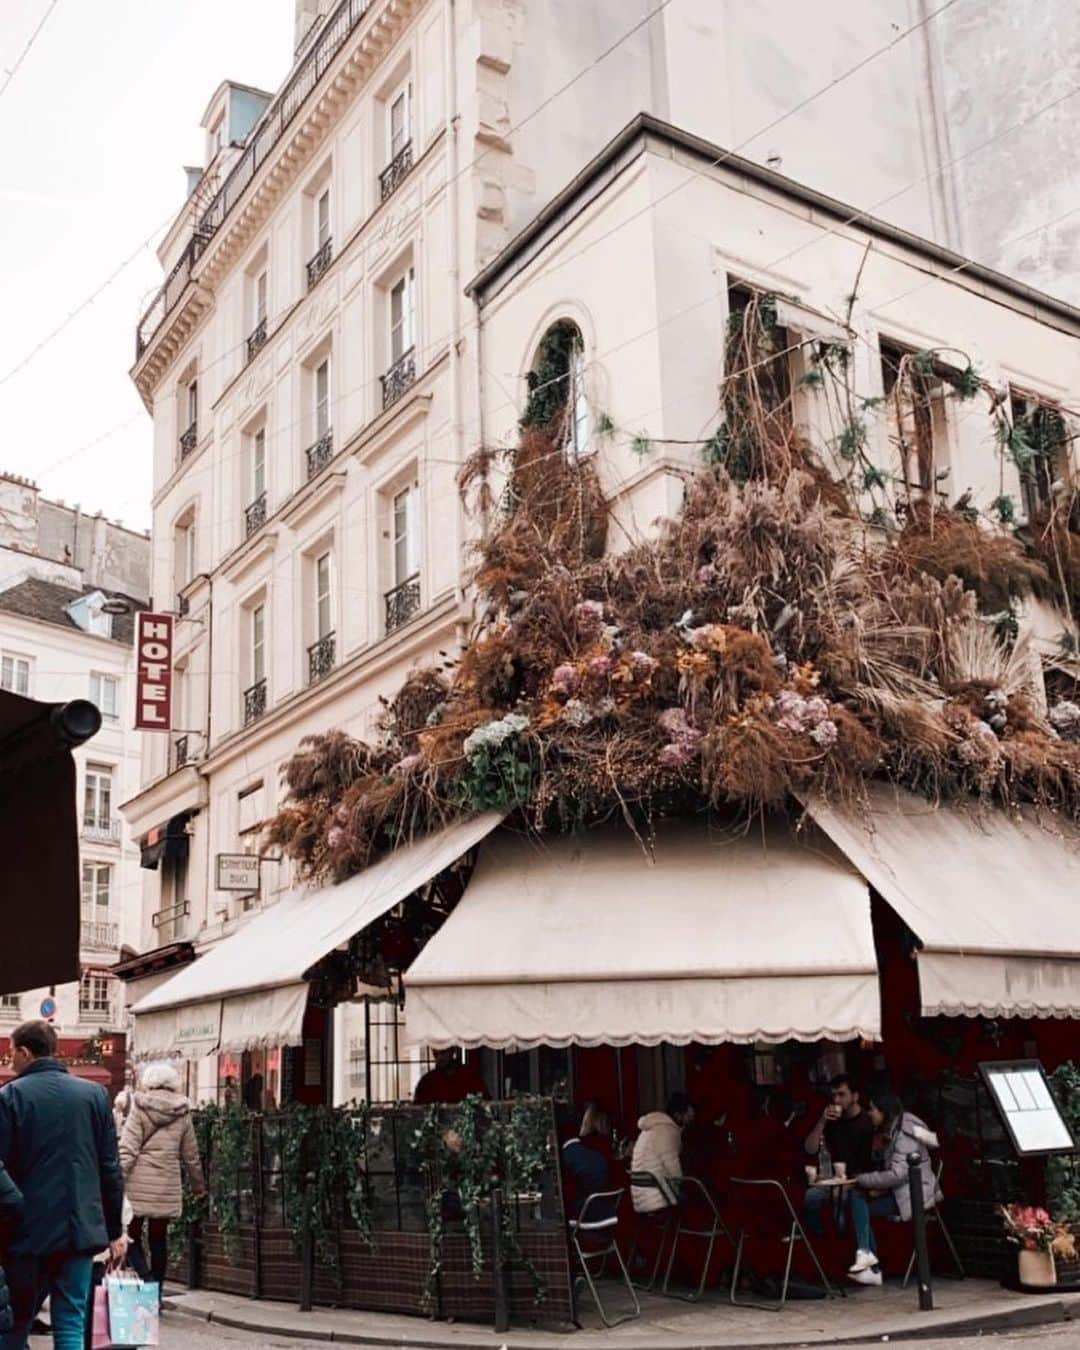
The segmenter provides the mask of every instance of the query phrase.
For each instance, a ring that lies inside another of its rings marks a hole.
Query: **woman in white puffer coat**
[[[639,1134],[634,1146],[631,1164],[631,1173],[652,1173],[660,1187],[631,1186],[631,1195],[634,1212],[645,1214],[659,1211],[678,1202],[677,1189],[672,1183],[682,1178],[681,1149],[683,1128],[693,1120],[694,1107],[684,1093],[676,1092],[669,1097],[665,1111],[650,1112],[638,1120]]]

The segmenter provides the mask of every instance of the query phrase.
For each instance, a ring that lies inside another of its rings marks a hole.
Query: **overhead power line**
[[[39,22],[31,34],[27,42],[12,66],[3,71],[3,81],[0,85],[0,98],[4,95],[22,64],[25,60],[49,18],[60,0],[52,0]]]

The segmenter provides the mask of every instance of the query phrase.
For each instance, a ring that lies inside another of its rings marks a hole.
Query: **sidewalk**
[[[1049,1293],[1035,1296],[1012,1293],[989,1281],[970,1279],[960,1282],[944,1280],[934,1286],[936,1310],[920,1314],[915,1289],[901,1290],[898,1283],[856,1291],[846,1299],[792,1302],[780,1313],[734,1307],[718,1294],[692,1305],[654,1296],[642,1296],[642,1318],[608,1331],[593,1313],[583,1313],[584,1330],[572,1333],[516,1327],[499,1337],[488,1327],[472,1324],[434,1322],[410,1317],[321,1309],[302,1314],[292,1305],[254,1301],[217,1293],[181,1291],[166,1298],[166,1306],[183,1315],[271,1336],[426,1350],[490,1350],[503,1346],[510,1350],[595,1350],[602,1346],[638,1350],[737,1350],[741,1347],[790,1347],[888,1340],[939,1339],[1012,1327],[1057,1323],[1080,1316],[1080,1295]]]

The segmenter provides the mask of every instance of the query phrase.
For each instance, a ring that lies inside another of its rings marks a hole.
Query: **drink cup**
[[[834,1176],[839,1180],[845,1180],[847,1176],[847,1163],[836,1161],[834,1164]]]
[[[812,1186],[817,1182],[818,1174],[818,1170],[816,1166],[812,1165],[806,1165],[804,1169],[808,1186]]]

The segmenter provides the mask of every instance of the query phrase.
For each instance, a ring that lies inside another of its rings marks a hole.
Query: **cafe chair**
[[[675,1229],[661,1292],[666,1296],[690,1302],[699,1300],[704,1291],[717,1238],[723,1238],[735,1249],[735,1241],[723,1220],[709,1191],[697,1177],[687,1176],[672,1182],[679,1199],[677,1225]],[[700,1278],[696,1289],[688,1293],[673,1292],[669,1287],[680,1238],[700,1239],[706,1243]],[[703,1215],[700,1220],[688,1220],[689,1209]]]
[[[618,1205],[625,1192],[620,1190],[594,1193],[588,1196],[576,1220],[570,1220],[569,1227],[571,1245],[577,1258],[582,1276],[605,1327],[611,1328],[639,1317],[641,1310],[636,1291],[617,1243]],[[614,1257],[620,1276],[632,1302],[632,1310],[614,1318],[610,1317],[598,1290],[592,1267],[597,1262],[596,1278],[605,1276],[608,1257]]]
[[[631,1188],[658,1190],[665,1202],[665,1209],[642,1213],[634,1211],[635,1231],[628,1264],[632,1270],[638,1253],[641,1225],[654,1227],[659,1233],[656,1255],[648,1281],[644,1284],[634,1279],[635,1287],[651,1293],[656,1284],[675,1213],[675,1207],[670,1198],[672,1188],[663,1184],[655,1174],[647,1171],[631,1171],[628,1180]]]
[[[830,1283],[813,1246],[783,1185],[775,1179],[750,1179],[731,1177],[734,1200],[738,1189],[744,1189],[745,1208],[739,1204],[739,1233],[730,1292],[730,1303],[772,1311],[781,1311],[787,1300],[796,1243],[803,1243],[817,1272],[827,1297],[843,1296],[843,1292],[834,1288]],[[779,1301],[774,1304],[738,1298],[739,1279],[746,1240],[751,1231],[763,1239],[777,1241],[787,1250]],[[748,1229],[745,1215],[752,1213],[753,1230]]]
[[[926,1210],[925,1219],[928,1241],[930,1227],[935,1224],[940,1231],[949,1252],[958,1279],[965,1279],[964,1267],[941,1213],[941,1201],[937,1201],[932,1208]],[[916,1249],[913,1241],[911,1254],[903,1281],[903,1289],[908,1287],[916,1265]],[[945,1160],[939,1160],[935,1173],[935,1194],[942,1194],[941,1184]]]

